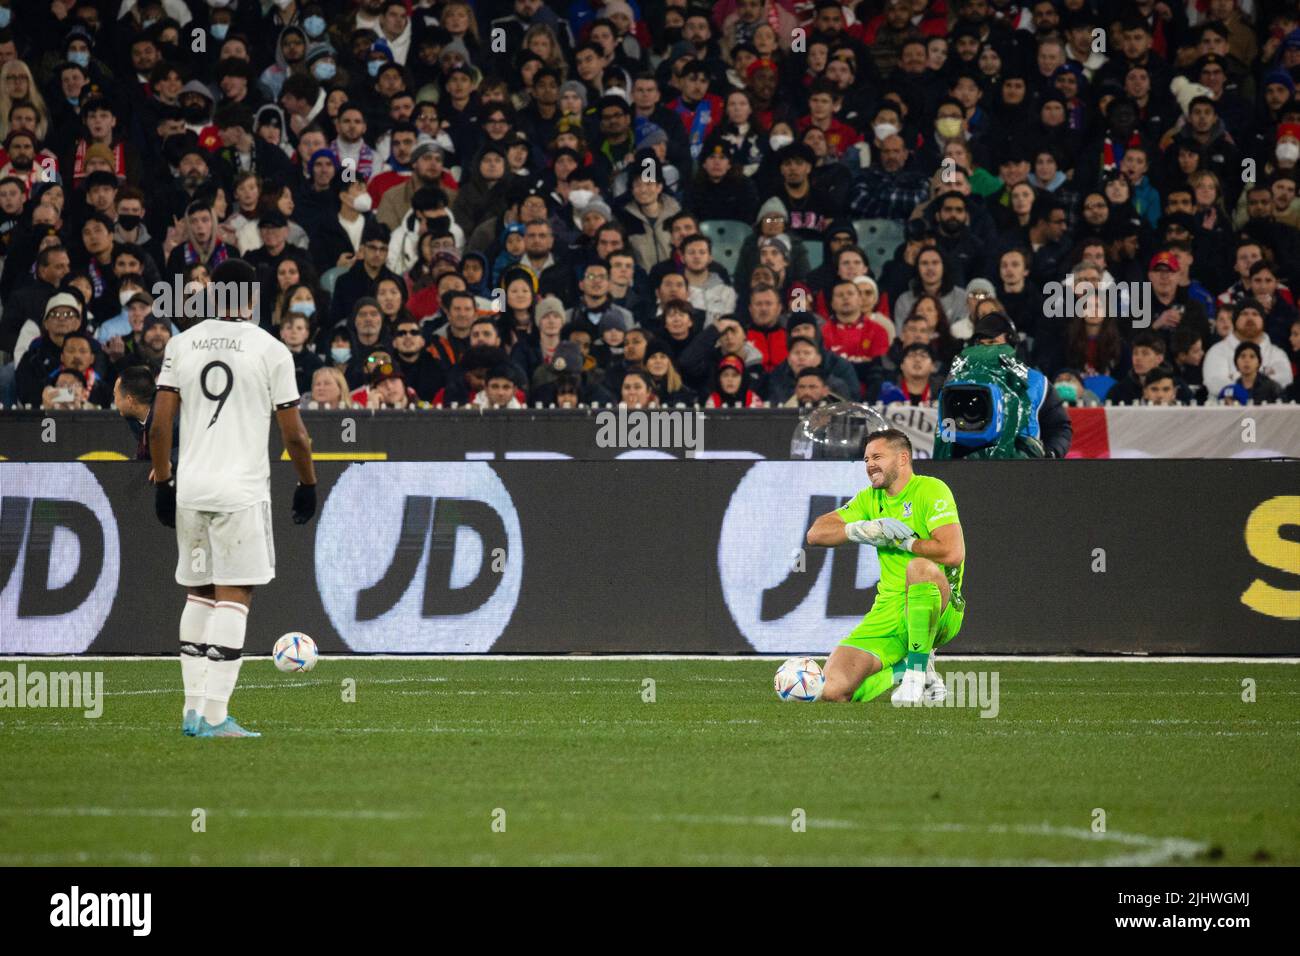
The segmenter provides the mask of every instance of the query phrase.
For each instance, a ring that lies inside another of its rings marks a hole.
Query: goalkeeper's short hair
[[[873,441],[884,440],[897,449],[905,450],[911,456],[913,452],[912,443],[906,433],[896,428],[887,428],[874,431],[868,435],[864,444],[864,448]]]

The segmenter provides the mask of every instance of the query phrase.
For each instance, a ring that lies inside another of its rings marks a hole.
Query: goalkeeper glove
[[[890,543],[894,546],[910,552],[912,548],[912,544],[917,536],[915,532],[901,520],[887,517],[878,520],[887,535],[891,539]]]
[[[849,523],[845,527],[846,535],[850,541],[860,544],[867,544],[877,548],[886,547],[897,547],[910,552],[912,543],[916,537],[915,532],[898,519],[884,518],[869,521],[865,520]]]
[[[879,520],[861,520],[845,524],[845,530],[848,540],[860,544],[866,544],[877,548],[887,546],[890,542],[889,538]]]

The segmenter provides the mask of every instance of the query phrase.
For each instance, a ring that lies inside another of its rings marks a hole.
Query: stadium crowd
[[[861,0],[604,0],[323,0],[0,0],[0,404],[51,408],[110,407],[123,391],[146,396],[169,340],[188,320],[156,302],[161,285],[198,290],[225,258],[244,257],[261,276],[260,323],[293,351],[302,395],[319,406],[518,406],[604,402],[738,406],[811,404],[839,398],[930,403],[962,346],[1008,332],[1064,404],[1296,401],[1300,322],[1293,290],[1300,281],[1300,14],[1295,0]]]

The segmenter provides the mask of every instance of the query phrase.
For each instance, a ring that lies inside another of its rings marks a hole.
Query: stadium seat
[[[905,237],[904,225],[901,221],[888,219],[863,219],[854,221],[854,228],[857,234],[859,245],[866,251],[873,275],[879,276]]]
[[[804,242],[803,249],[809,256],[809,273],[826,261],[826,246],[819,242]]]
[[[823,264],[825,251],[824,244],[817,242],[804,243],[804,249],[807,255],[809,271],[817,269]]]
[[[341,267],[336,266],[323,273],[320,278],[320,285],[323,291],[329,294],[333,294],[334,287],[338,279],[346,270]]]
[[[743,222],[734,220],[705,220],[700,223],[701,232],[713,242],[712,252],[714,259],[726,268],[729,273],[734,273],[743,243],[753,231],[752,226]]]
[[[1095,393],[1100,401],[1105,401],[1107,393],[1113,388],[1116,383],[1116,379],[1107,375],[1093,375],[1084,377],[1082,381],[1085,388]]]

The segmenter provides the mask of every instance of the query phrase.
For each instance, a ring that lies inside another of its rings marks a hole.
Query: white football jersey
[[[208,318],[168,341],[157,387],[180,393],[179,457],[176,470],[177,506],[199,511],[235,512],[269,499],[270,469],[268,451],[270,421],[274,410],[296,406],[299,400],[292,354],[284,344],[254,323]]]

